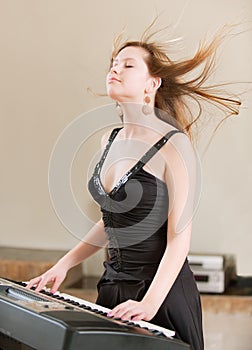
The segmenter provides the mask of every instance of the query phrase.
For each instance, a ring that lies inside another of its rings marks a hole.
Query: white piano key
[[[140,327],[149,329],[150,330],[154,330],[162,333],[167,337],[171,338],[175,335],[175,331],[167,329],[163,327],[144,321],[134,321],[130,320],[130,322],[134,323],[135,325],[139,325]],[[80,303],[82,305],[88,306],[92,308],[92,309],[96,309],[105,313],[107,313],[112,310],[110,310],[110,309],[91,302],[85,300],[65,293],[60,293],[57,295],[61,296],[65,299],[69,299],[76,302]]]

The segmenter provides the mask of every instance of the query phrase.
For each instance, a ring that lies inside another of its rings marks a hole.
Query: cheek
[[[128,76],[127,83],[136,86],[134,87],[143,88],[146,86],[147,80],[146,75],[141,72],[135,71],[134,72],[132,71],[133,72],[129,75]]]

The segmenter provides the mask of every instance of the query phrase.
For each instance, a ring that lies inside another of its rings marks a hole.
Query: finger
[[[46,277],[42,275],[41,277],[40,275],[40,279],[39,283],[38,283],[36,288],[35,291],[39,291],[38,292],[42,290],[47,284],[48,283],[51,281],[51,278]]]
[[[138,316],[138,312],[134,309],[132,310],[128,310],[123,313],[120,317],[122,320],[132,320],[133,318]]]
[[[109,317],[114,317],[115,316],[115,312],[116,311],[112,310],[108,312],[107,315]]]
[[[106,315],[109,317],[117,318],[121,318],[122,313],[119,309],[118,311],[115,311],[111,312],[111,311]]]
[[[33,287],[33,286],[37,286],[37,285],[39,282],[41,277],[40,276],[35,278],[34,278],[29,281],[26,287],[27,288],[29,289]]]
[[[121,310],[122,312],[120,316],[123,320],[139,320],[143,319],[146,315],[146,314],[143,308],[138,306],[140,305],[135,303],[133,304],[129,304],[127,308],[125,306],[124,310]]]
[[[121,306],[123,304],[121,304],[119,305],[114,308],[109,312],[108,312],[107,316],[108,314],[108,317],[117,317],[119,310],[120,312]]]
[[[141,312],[130,319],[133,321],[137,321],[144,320],[146,315],[145,314],[144,312]]]
[[[132,300],[128,300],[128,301],[122,303],[113,308],[108,314],[109,317],[116,317],[120,318],[126,313],[130,310],[132,310],[136,307],[135,302],[132,302]]]
[[[115,312],[114,317],[117,317],[122,319],[123,320],[130,320],[132,316],[134,316],[136,312],[134,306],[128,306],[128,305],[119,309]]]
[[[58,289],[62,282],[62,279],[60,278],[55,278],[53,285],[51,288],[51,293],[54,294]]]

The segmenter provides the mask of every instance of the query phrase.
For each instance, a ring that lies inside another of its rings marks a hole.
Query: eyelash
[[[134,68],[134,66],[129,64],[125,64],[125,68]],[[117,65],[113,65],[113,63],[110,68],[111,69]]]

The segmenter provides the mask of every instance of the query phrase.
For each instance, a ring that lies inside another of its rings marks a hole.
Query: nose
[[[119,66],[117,65],[113,65],[110,70],[111,74],[112,73],[118,74],[119,70]]]

